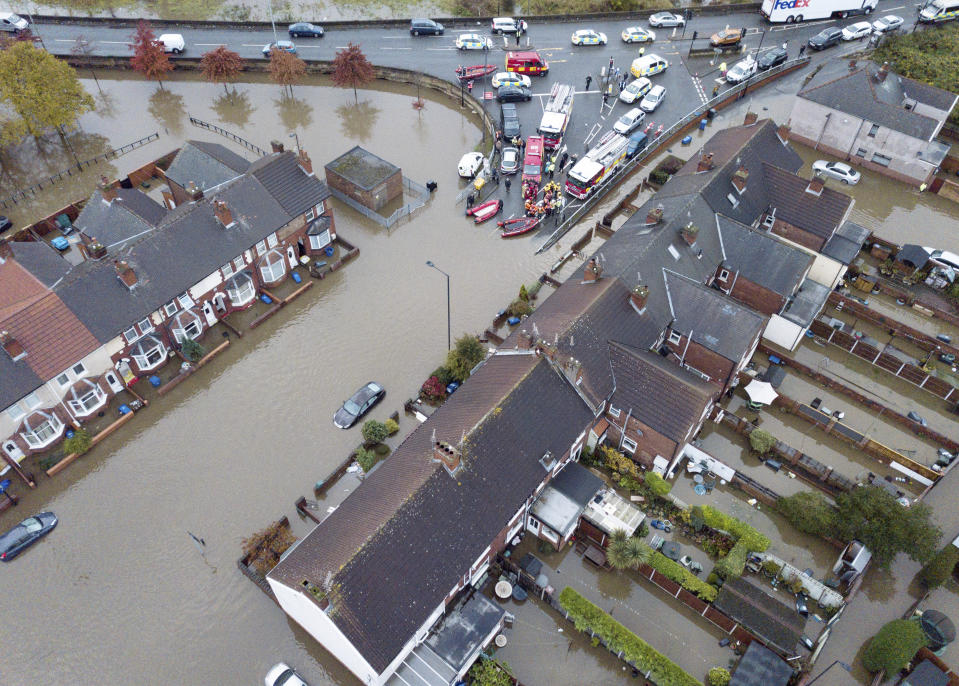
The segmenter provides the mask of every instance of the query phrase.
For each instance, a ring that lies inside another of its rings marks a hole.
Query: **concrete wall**
[[[882,126],[874,137],[868,136],[873,123],[801,98],[797,97],[789,121],[791,127],[790,138],[830,154],[853,165],[860,166],[914,184],[929,183],[934,171],[934,166],[917,158],[917,154],[926,148],[928,142]],[[872,161],[874,152],[893,158],[888,167]],[[857,155],[860,148],[865,150],[864,156]]]

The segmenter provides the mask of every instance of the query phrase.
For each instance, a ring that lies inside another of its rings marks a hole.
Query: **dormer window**
[[[670,330],[668,339],[671,344],[677,345],[681,342],[682,338],[682,334],[674,330]]]
[[[720,272],[719,276],[719,280],[721,281],[725,281],[729,278],[729,273],[727,269],[722,269]]]

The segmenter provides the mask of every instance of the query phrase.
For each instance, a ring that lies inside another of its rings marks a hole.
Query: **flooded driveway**
[[[298,535],[309,529],[292,515],[294,499],[309,492],[360,441],[359,430],[340,431],[330,421],[337,404],[365,381],[377,379],[389,392],[371,416],[380,421],[399,408],[446,355],[445,280],[424,264],[429,259],[451,274],[452,335],[479,331],[515,296],[521,283],[532,283],[556,257],[551,253],[535,257],[525,242],[508,242],[466,220],[454,207],[456,162],[464,146],[471,148],[481,137],[477,124],[443,102],[430,100],[420,113],[410,106],[416,94],[404,90],[361,92],[372,114],[360,122],[351,119],[353,92],[313,84],[294,89],[302,108],[296,131],[318,167],[359,143],[401,166],[414,180],[440,179],[436,196],[413,221],[399,224],[390,233],[335,202],[338,231],[361,248],[360,257],[322,281],[264,325],[235,341],[224,353],[60,475],[24,496],[21,506],[0,516],[0,528],[40,508],[56,511],[61,520],[56,532],[3,569],[5,621],[0,628],[3,684],[114,684],[259,683],[267,669],[280,659],[295,665],[312,685],[359,683],[235,569],[242,539],[282,515],[291,515]],[[244,124],[217,114],[215,103],[224,90],[207,84],[179,81],[166,84],[167,90],[190,104],[190,114],[226,127],[268,149],[271,137],[290,142],[279,88],[271,84],[240,84],[249,107]],[[101,81],[115,96],[115,112],[103,120],[84,121],[84,130],[123,139],[157,127],[158,122],[141,104],[157,89],[153,84]],[[171,119],[161,142],[116,161],[117,169],[130,170],[182,143],[188,137],[227,142],[190,126],[182,113]],[[58,189],[64,196],[37,202],[34,210],[83,194]],[[205,557],[199,554],[186,531],[206,539]],[[341,498],[354,482],[342,481],[333,492]],[[401,436],[412,430],[412,420],[402,417]]]

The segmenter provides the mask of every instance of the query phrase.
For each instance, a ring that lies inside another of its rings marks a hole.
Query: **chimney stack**
[[[711,152],[701,156],[697,166],[697,173],[709,171],[713,168],[713,153]]]
[[[298,155],[298,164],[301,169],[307,174],[313,176],[313,169],[311,160],[306,151],[300,148]]]
[[[277,140],[271,140],[272,153],[280,153],[284,152],[284,145],[281,141]]]
[[[0,331],[0,345],[13,361],[17,361],[26,356],[26,352],[22,345],[7,331]]]
[[[816,174],[811,178],[805,191],[818,197],[821,196],[824,186],[824,180],[820,175]]]
[[[138,279],[135,272],[126,261],[120,261],[114,260],[114,264],[116,272],[118,278],[128,289],[133,290],[138,283]]]
[[[88,244],[84,246],[90,258],[95,259],[99,259],[105,256],[107,252],[106,248],[94,237],[91,236]],[[78,245],[83,245],[82,243]]]
[[[185,190],[191,201],[198,201],[203,198],[203,191],[192,181],[190,181],[187,186]]]
[[[528,350],[532,348],[534,340],[532,335],[525,330],[521,330],[518,336],[517,343],[517,348],[524,350]]]
[[[574,358],[570,356],[563,361],[562,369],[565,376],[570,383],[575,386],[582,379],[582,364]]]
[[[777,136],[784,145],[788,143],[789,139],[790,131],[790,126],[787,124],[781,124],[777,129]]]
[[[664,214],[664,209],[662,205],[658,205],[658,206],[650,210],[647,215],[646,222],[646,226],[650,226],[658,224],[662,221]]]
[[[457,449],[452,446],[441,441],[434,441],[432,459],[441,463],[450,475],[454,475],[458,471],[462,464],[461,454]]]
[[[885,81],[889,71],[889,66],[888,62],[884,62],[880,68],[877,72],[875,77],[877,82],[881,82]]]
[[[731,182],[733,186],[740,195],[746,190],[747,183],[749,176],[749,171],[745,166],[741,165],[734,173]]]
[[[602,273],[602,267],[595,258],[591,258],[587,263],[584,273],[583,279],[583,283],[588,283],[598,281]]]
[[[755,124],[758,120],[758,114],[749,110],[745,115],[744,120],[744,125],[749,126]]]
[[[232,213],[227,204],[227,203],[221,200],[215,200],[213,204],[215,217],[221,224],[225,228],[229,228],[235,224]]]
[[[106,176],[101,176],[97,186],[105,203],[111,203],[117,196],[117,191],[114,185],[108,180]]]
[[[699,227],[690,222],[680,229],[680,233],[685,242],[691,247],[695,245],[698,235]]]
[[[630,301],[633,307],[639,314],[643,314],[646,308],[649,290],[646,285],[639,284],[632,289],[630,293]]]
[[[14,257],[12,248],[8,241],[4,238],[0,238],[0,264],[3,264],[7,259],[11,259]]]

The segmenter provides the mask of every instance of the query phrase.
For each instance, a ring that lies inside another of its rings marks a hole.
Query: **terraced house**
[[[241,173],[224,166],[217,158],[242,159],[214,144],[188,145],[191,181],[189,197],[165,193],[170,210],[138,190],[119,188],[103,181],[73,223],[79,234],[79,264],[68,262],[43,241],[0,242],[0,282],[4,283],[0,304],[0,327],[5,355],[0,355],[0,443],[8,467],[59,442],[69,425],[78,426],[125,386],[162,368],[187,339],[198,340],[223,317],[252,305],[262,289],[279,285],[302,258],[319,253],[336,238],[327,185],[315,177],[307,153],[275,152],[245,166]]]

